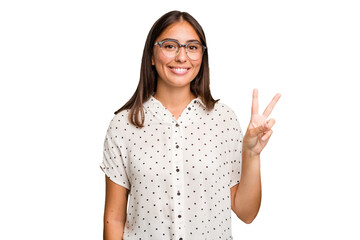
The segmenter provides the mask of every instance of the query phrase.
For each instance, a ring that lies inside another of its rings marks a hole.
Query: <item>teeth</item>
[[[174,71],[182,73],[182,72],[186,72],[187,70],[187,68],[172,68]]]

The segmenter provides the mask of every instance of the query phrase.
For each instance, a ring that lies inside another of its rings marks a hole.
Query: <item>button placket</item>
[[[174,214],[175,220],[174,218],[176,232],[180,238],[184,236],[184,232],[183,232],[185,228],[184,224],[183,197],[183,188],[184,190],[183,181],[183,157],[182,150],[183,148],[181,134],[182,133],[180,124],[177,121],[173,126],[173,141],[174,146],[173,157],[173,165],[174,187]]]

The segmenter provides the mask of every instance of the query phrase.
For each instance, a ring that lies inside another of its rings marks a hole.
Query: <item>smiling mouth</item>
[[[173,67],[169,67],[172,72],[176,74],[184,74],[188,72],[190,68],[185,68]]]

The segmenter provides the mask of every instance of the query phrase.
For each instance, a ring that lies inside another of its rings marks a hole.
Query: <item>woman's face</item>
[[[159,45],[155,45],[152,58],[152,65],[154,65],[158,74],[158,84],[163,84],[174,87],[184,87],[189,85],[192,80],[196,77],[199,71],[201,66],[202,58],[198,60],[193,60],[189,59],[186,53],[186,49],[183,47],[180,48],[180,51],[176,57],[170,58],[164,55]],[[196,40],[201,43],[200,39],[197,34],[193,27],[185,21],[174,23],[167,27],[158,37],[155,42],[161,41],[165,39],[173,39],[177,40],[181,44],[185,44],[190,41]]]

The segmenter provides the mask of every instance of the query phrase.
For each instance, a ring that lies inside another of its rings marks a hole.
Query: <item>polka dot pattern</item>
[[[239,122],[233,110],[221,102],[217,102],[212,110],[208,111],[199,97],[192,100],[177,119],[164,107],[160,101],[151,96],[143,105],[145,114],[145,127],[141,128],[132,125],[128,120],[129,110],[124,110],[114,116],[109,125],[104,142],[104,157],[100,166],[104,173],[114,182],[130,190],[129,195],[127,217],[123,236],[124,240],[152,239],[157,240],[188,240],[192,239],[221,240],[233,239],[231,231],[231,209],[230,188],[240,182],[241,166],[241,155],[243,135],[240,128]]]

